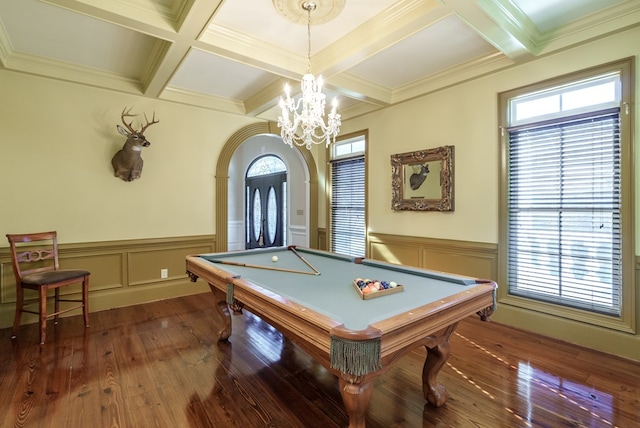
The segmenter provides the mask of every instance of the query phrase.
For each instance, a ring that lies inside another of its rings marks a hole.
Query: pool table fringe
[[[331,336],[330,354],[331,368],[355,376],[362,376],[381,369],[380,359],[381,353],[381,343],[380,338],[375,338],[363,341],[361,340],[355,341],[342,338],[335,336]]]

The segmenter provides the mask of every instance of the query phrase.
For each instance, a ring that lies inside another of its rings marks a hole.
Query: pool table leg
[[[432,339],[432,343],[428,343],[425,347],[427,351],[427,355],[423,369],[422,375],[423,385],[423,394],[425,399],[431,404],[436,407],[442,406],[447,400],[448,394],[444,386],[437,382],[437,375],[446,362],[450,354],[450,344],[449,339],[456,327],[457,322],[436,334]]]
[[[349,428],[365,428],[365,417],[367,409],[373,390],[373,378],[369,378],[362,382],[359,378],[357,383],[353,383],[353,379],[348,375],[339,376],[339,386],[344,405],[349,416]]]
[[[214,308],[215,318],[220,322],[221,326],[217,333],[218,341],[222,341],[227,339],[231,336],[232,330],[232,325],[230,312],[226,300],[226,294],[221,291],[211,284],[209,284],[211,290],[213,294],[215,302]]]

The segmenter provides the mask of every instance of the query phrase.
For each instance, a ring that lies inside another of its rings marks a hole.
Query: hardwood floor
[[[62,319],[58,326],[48,325],[47,344],[39,347],[37,324],[22,326],[17,340],[11,341],[9,329],[0,330],[0,427],[91,427],[344,427],[348,423],[335,378],[270,326],[248,312],[234,318],[234,332],[228,342],[213,343],[212,296],[203,294],[90,314],[91,328],[84,329],[81,315]],[[452,339],[452,354],[437,379],[448,389],[449,401],[438,409],[424,403],[420,380],[425,351],[421,348],[402,358],[376,383],[367,415],[368,428],[411,427],[628,427],[640,425],[640,363],[635,363],[491,323],[484,323],[473,317],[462,321]]]

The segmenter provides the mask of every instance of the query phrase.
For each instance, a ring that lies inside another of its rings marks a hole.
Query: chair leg
[[[89,279],[89,275],[85,276],[82,285],[82,292],[83,310],[83,314],[86,328],[87,327],[89,327],[89,318],[88,299]]]
[[[24,301],[24,291],[22,287],[18,284],[16,291],[16,307],[12,334],[11,338],[14,339],[17,337],[17,333],[20,326],[23,311]]]
[[[42,346],[45,342],[46,336],[46,315],[47,293],[47,288],[43,286],[39,288],[39,315],[40,337],[40,343]]]
[[[58,314],[60,310],[60,306],[59,302],[60,296],[60,288],[58,287],[54,289],[54,324],[58,325],[58,320],[59,316]]]

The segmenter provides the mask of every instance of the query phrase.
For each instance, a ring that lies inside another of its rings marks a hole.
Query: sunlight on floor
[[[528,395],[532,388],[537,386],[547,391],[562,405],[567,405],[585,412],[593,418],[591,422],[599,425],[618,428],[610,421],[614,418],[612,413],[613,405],[611,395],[595,390],[587,385],[582,385],[550,374],[537,369],[525,362],[518,362],[517,366],[512,364],[502,357],[481,346],[459,333],[453,333],[458,337],[501,363],[509,369],[515,371],[518,377],[518,382],[521,386],[525,396],[520,395],[529,405],[533,402]],[[592,399],[596,399],[600,410],[607,414],[603,415],[598,414],[569,396],[568,393]],[[537,405],[527,410],[527,415],[519,415],[515,409],[505,408],[505,410],[527,426],[532,426],[531,421],[535,419],[534,412]],[[495,401],[494,396],[483,388],[457,368],[447,362],[447,366],[488,397]],[[567,423],[584,423],[569,418],[568,412],[559,412],[559,417],[567,419]],[[546,412],[553,409],[545,409]]]

